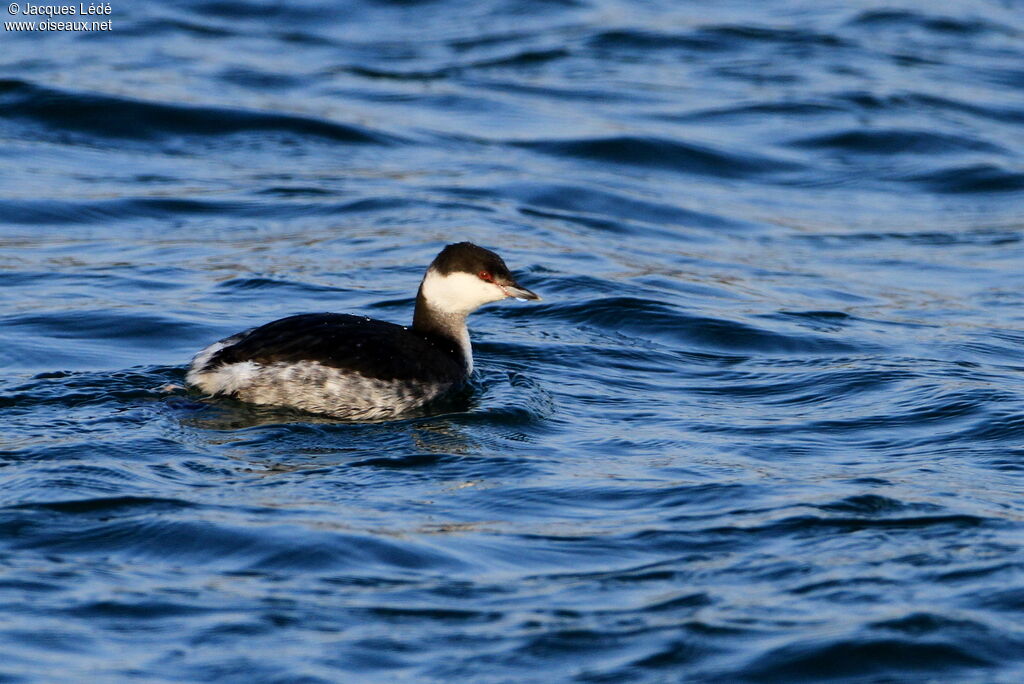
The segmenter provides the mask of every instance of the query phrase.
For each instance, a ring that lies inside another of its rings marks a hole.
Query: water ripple
[[[360,127],[286,114],[154,103],[120,97],[65,91],[42,87],[29,82],[9,79],[0,81],[0,103],[3,107],[2,117],[9,120],[30,122],[41,128],[52,128],[92,137],[146,141],[158,140],[172,135],[221,136],[250,132],[271,132],[323,139],[337,143],[358,144],[386,144],[396,142],[395,137]]]
[[[775,173],[792,172],[801,168],[796,163],[745,153],[740,155],[680,141],[631,137],[611,137],[613,138],[570,140],[549,140],[518,143],[519,146],[553,155],[579,157],[590,161],[639,166],[723,178],[753,177]]]

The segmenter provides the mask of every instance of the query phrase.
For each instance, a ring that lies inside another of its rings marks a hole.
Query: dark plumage
[[[426,382],[456,382],[465,375],[465,359],[456,341],[442,336],[423,333],[390,323],[355,315],[331,313],[312,313],[296,315],[274,321],[242,333],[238,341],[217,351],[203,367],[204,372],[235,363],[251,361],[264,366],[309,361],[331,368],[342,369],[369,378],[385,380],[414,380]]]

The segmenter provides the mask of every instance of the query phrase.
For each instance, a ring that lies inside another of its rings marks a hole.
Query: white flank
[[[220,366],[212,371],[200,373],[190,373],[187,377],[190,383],[198,387],[208,394],[231,394],[247,388],[257,380],[261,366],[251,361],[246,361]]]
[[[186,375],[186,383],[198,387],[208,394],[214,394],[218,392],[231,390],[224,390],[220,386],[224,381],[218,377],[220,369],[212,373],[203,371],[203,369],[214,355],[220,350],[237,342],[245,333],[241,333],[216,342],[201,350],[193,357]]]

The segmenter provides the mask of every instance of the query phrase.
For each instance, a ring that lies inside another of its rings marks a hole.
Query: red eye
[[[482,280],[489,282],[493,282],[493,277],[491,273],[487,271],[483,270],[478,273],[478,277]]]

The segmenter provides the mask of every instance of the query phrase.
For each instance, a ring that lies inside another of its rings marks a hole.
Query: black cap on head
[[[509,270],[499,255],[491,251],[468,242],[463,242],[447,245],[436,257],[431,266],[444,276],[454,272],[466,272],[474,275],[485,270],[497,279],[514,280]]]

